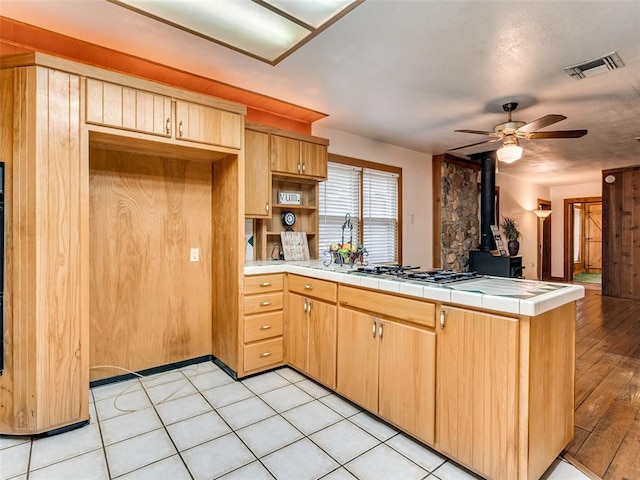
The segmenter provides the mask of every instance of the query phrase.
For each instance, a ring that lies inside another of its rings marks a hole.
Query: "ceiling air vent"
[[[613,52],[604,56],[564,68],[564,71],[570,76],[575,79],[582,79],[595,76],[606,72],[612,70],[623,67],[624,63],[620,57],[616,52]]]

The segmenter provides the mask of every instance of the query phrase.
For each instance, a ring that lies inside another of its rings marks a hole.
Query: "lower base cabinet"
[[[425,442],[434,445],[436,335],[433,331],[379,318],[370,314],[346,308],[340,308],[338,317],[337,382],[337,391],[351,400]]]
[[[288,293],[287,303],[287,362],[330,388],[335,390],[336,378],[336,306],[321,300],[292,293]]]
[[[442,307],[443,328],[438,329],[437,377],[438,381],[436,400],[437,417],[436,422],[436,449],[489,479],[519,479],[517,470],[518,422],[518,319],[510,318],[450,307]]]

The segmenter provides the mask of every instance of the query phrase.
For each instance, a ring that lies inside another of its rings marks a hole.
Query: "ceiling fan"
[[[506,122],[495,125],[492,132],[475,130],[455,130],[455,132],[471,133],[475,134],[486,135],[493,138],[488,140],[451,149],[448,151],[454,151],[486,143],[490,143],[502,141],[502,145],[497,151],[498,160],[507,163],[511,163],[521,158],[523,149],[519,144],[518,139],[524,139],[528,140],[537,139],[564,138],[578,138],[587,134],[587,130],[550,131],[546,132],[538,132],[537,130],[548,126],[568,118],[562,115],[554,114],[547,115],[528,123],[512,120],[512,112],[516,110],[518,103],[514,102],[506,103],[502,106],[508,117]]]

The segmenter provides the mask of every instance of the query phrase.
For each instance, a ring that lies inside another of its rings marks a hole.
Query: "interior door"
[[[602,273],[602,203],[587,203],[585,206],[585,270],[590,273]]]

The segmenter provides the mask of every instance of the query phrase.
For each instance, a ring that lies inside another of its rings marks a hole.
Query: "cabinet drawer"
[[[246,346],[244,348],[244,370],[249,371],[257,369],[282,362],[283,360],[283,341],[282,337],[265,341]]]
[[[319,299],[334,303],[337,301],[337,284],[333,282],[295,275],[289,275],[288,280],[288,290],[291,292],[300,294],[305,296]]]
[[[402,320],[416,324],[434,328],[435,326],[435,305],[427,302],[389,295],[367,290],[344,286],[341,286],[339,292],[339,300],[340,304],[370,312],[374,315],[379,315]]]
[[[244,323],[244,342],[246,343],[283,335],[283,312],[281,311],[262,314],[253,315],[245,318]]]
[[[282,291],[277,293],[272,293],[268,294],[245,297],[245,315],[250,315],[250,314],[282,310],[283,306],[283,295]]]
[[[249,295],[279,291],[283,290],[283,274],[274,274],[271,275],[245,276],[245,295]]]

